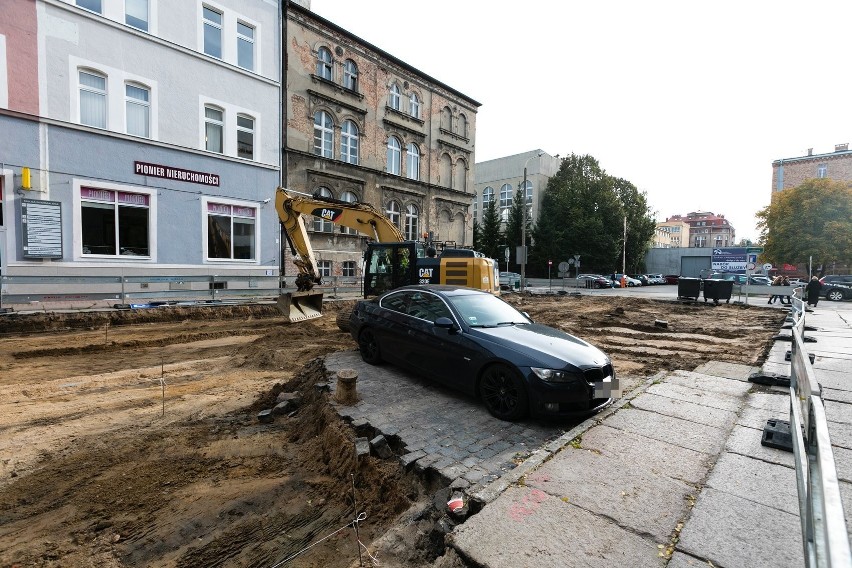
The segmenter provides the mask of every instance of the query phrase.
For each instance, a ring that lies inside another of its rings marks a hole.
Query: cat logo
[[[433,268],[422,268],[420,269],[419,270],[419,278],[429,278],[431,279],[433,275]]]
[[[321,214],[320,216],[324,219],[330,220],[334,220],[335,215],[335,211],[330,209],[322,209]]]

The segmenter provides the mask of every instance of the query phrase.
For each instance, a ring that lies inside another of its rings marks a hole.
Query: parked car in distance
[[[753,275],[748,277],[744,274],[732,273],[713,273],[708,277],[711,279],[732,280],[739,285],[743,285],[747,282],[752,285],[768,285],[771,283],[766,277]]]
[[[517,273],[511,272],[499,272],[499,281],[501,289],[514,289],[520,285],[521,275]]]
[[[666,284],[666,281],[662,274],[645,274],[650,284],[655,285]]]
[[[651,284],[647,276],[643,274],[635,274],[630,277],[640,281],[641,285],[644,286]]]
[[[620,273],[610,274],[610,280],[614,280],[616,284],[612,287],[621,287],[620,283],[623,276],[626,281],[627,287],[634,287],[642,285],[641,281],[626,275]]]
[[[470,288],[440,285],[416,285],[397,288],[375,299],[358,301],[350,317],[350,332],[357,343],[362,359],[371,365],[386,361],[481,399],[491,414],[503,420],[517,420],[528,414],[543,416],[574,416],[598,411],[611,403],[614,396],[620,396],[612,362],[605,353],[581,339],[554,328],[534,323],[527,315],[490,293]]]
[[[852,298],[852,275],[828,275],[820,278],[821,287],[820,294],[830,301],[839,301]]]
[[[612,288],[612,281],[601,275],[591,274],[580,274],[576,278],[580,286],[587,286],[586,282],[592,281],[592,286],[596,288]]]
[[[680,276],[671,274],[669,275],[665,275],[664,278],[666,282],[666,284],[678,284]]]

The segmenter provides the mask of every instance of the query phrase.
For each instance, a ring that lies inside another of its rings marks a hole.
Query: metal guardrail
[[[795,460],[803,545],[806,567],[852,567],[852,557],[839,488],[839,484],[822,397],[821,387],[818,383],[808,353],[804,350],[805,304],[800,297],[801,291],[797,290],[792,299],[792,311],[794,323],[792,329],[790,392],[790,429]]]
[[[279,280],[278,276],[196,275],[150,276],[13,276],[1,275],[0,280],[0,309],[9,304],[29,304],[35,302],[56,302],[114,300],[119,304],[143,303],[156,300],[218,301],[226,299],[255,299],[277,297],[279,293],[296,289],[278,287]],[[317,289],[333,297],[350,296],[360,296],[363,283],[356,277],[328,277]],[[141,285],[157,285],[190,284],[186,289],[168,289],[144,290]],[[26,285],[26,292],[14,294],[6,293],[8,287],[20,287]],[[192,289],[191,283],[201,283],[204,287]]]

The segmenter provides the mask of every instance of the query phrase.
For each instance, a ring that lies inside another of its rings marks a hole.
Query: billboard
[[[747,265],[751,263],[753,266],[757,261],[758,255],[763,252],[763,247],[732,247],[730,248],[713,248],[711,258],[711,267],[714,272],[729,272],[742,274],[746,274]]]

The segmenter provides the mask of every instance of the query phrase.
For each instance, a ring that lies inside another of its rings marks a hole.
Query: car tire
[[[842,301],[844,298],[844,294],[842,290],[838,289],[828,290],[826,297],[827,299],[833,301]]]
[[[351,312],[343,310],[338,313],[336,317],[336,324],[338,328],[342,331],[346,332],[350,332],[350,322]]]
[[[363,361],[372,365],[376,365],[382,362],[382,359],[379,344],[373,331],[369,328],[365,328],[360,333],[358,337],[358,342],[359,352]]]
[[[480,378],[479,387],[480,396],[489,412],[498,419],[509,421],[517,420],[526,416],[529,410],[528,396],[525,384],[515,369],[503,364],[492,364],[484,370]]]

